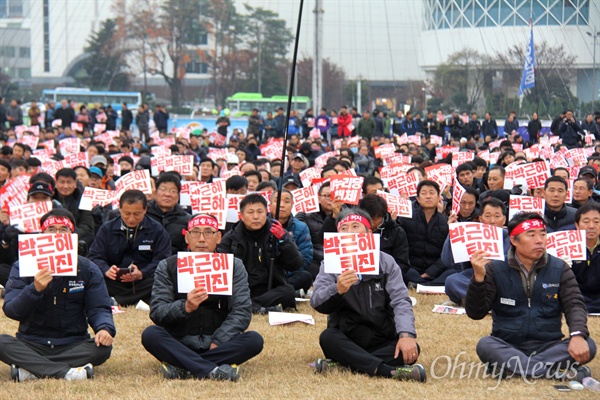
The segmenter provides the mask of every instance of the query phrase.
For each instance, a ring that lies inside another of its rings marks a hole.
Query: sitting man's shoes
[[[401,367],[397,367],[392,373],[392,378],[400,380],[413,380],[419,382],[426,382],[426,371],[424,367],[420,364],[415,364],[413,365],[406,365]]]
[[[239,369],[237,366],[233,366],[226,364],[222,364],[224,365],[219,366],[212,370],[209,374],[210,379],[217,380],[227,380],[235,382],[239,379],[240,375]]]
[[[417,288],[417,283],[413,282],[408,282],[407,287],[407,289],[411,290],[412,289],[416,290]]]
[[[339,366],[340,365],[336,362],[329,359],[322,359],[320,358],[316,360],[315,365],[315,372],[318,373],[325,373],[329,371],[333,368],[335,368]]]
[[[119,307],[119,305],[115,298],[114,297],[110,297],[111,302],[111,306],[114,307]]]
[[[35,375],[28,371],[22,368],[17,367],[13,364],[12,366],[11,364],[11,380],[15,381],[16,382],[21,382],[30,380],[34,380],[38,379]]]
[[[587,366],[580,366],[576,368],[577,373],[575,377],[571,379],[581,383],[585,377],[591,377],[591,371],[589,367]]]
[[[93,367],[91,363],[84,365],[85,366],[70,369],[65,376],[65,379],[69,381],[77,380],[81,380],[92,379],[94,374]]]
[[[188,379],[192,377],[191,372],[179,367],[174,366],[170,364],[163,362],[161,365],[161,371],[165,379]]]
[[[273,312],[282,312],[283,308],[281,304],[277,304],[279,305],[267,307],[255,306],[254,306],[252,310],[253,314],[265,315],[272,311]]]

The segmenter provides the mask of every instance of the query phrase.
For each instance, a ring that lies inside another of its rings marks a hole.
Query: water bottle
[[[582,383],[585,388],[592,391],[599,392],[600,392],[600,382],[591,377],[586,377],[582,379]]]

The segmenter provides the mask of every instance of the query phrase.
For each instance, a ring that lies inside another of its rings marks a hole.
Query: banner
[[[509,212],[509,220],[513,218],[517,214],[521,212],[535,212],[543,216],[545,208],[545,199],[536,197],[526,196],[510,195]]]
[[[296,189],[297,190],[292,191],[293,198],[293,202],[294,206],[292,211],[294,215],[300,212],[308,213],[319,212],[320,209],[319,204],[318,192],[315,186],[308,186],[308,187]]]
[[[388,193],[384,191],[380,191],[378,190],[376,194],[386,200],[388,208],[388,212],[393,215],[400,217],[412,218],[413,212],[412,202],[408,199]]]
[[[357,205],[360,199],[364,178],[345,175],[344,174],[330,175],[330,184],[331,192],[330,190],[331,199],[333,200],[337,197],[341,198],[345,204]]]
[[[526,54],[526,57],[521,80],[519,88],[518,96],[522,96],[524,94],[524,90],[529,89],[535,86],[535,70],[536,64],[533,31],[533,25],[531,25],[530,34],[530,39]]]

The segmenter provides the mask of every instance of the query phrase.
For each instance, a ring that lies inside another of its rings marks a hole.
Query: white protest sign
[[[379,234],[359,233],[338,233],[324,232],[324,272],[329,273],[340,274],[349,269],[356,271],[358,274],[371,275],[379,275],[380,238]]]
[[[412,218],[413,212],[412,202],[408,199],[398,196],[382,191],[378,190],[376,194],[386,200],[389,213],[393,215],[395,214],[400,217]]]
[[[232,254],[218,253],[182,252],[178,252],[177,257],[177,281],[179,293],[188,293],[196,287],[200,287],[205,288],[208,294],[232,295],[234,258]]]
[[[586,234],[585,230],[570,230],[566,231],[560,231],[547,234],[547,240],[546,249],[547,253],[559,258],[569,258],[574,261],[584,261],[587,259],[586,242]]]
[[[53,276],[77,276],[77,251],[78,234],[27,234],[25,235],[19,235],[18,241],[19,251],[19,269],[20,277],[34,277],[41,269],[49,269]]]
[[[44,202],[27,203],[20,205],[10,207],[10,223],[15,226],[19,231],[28,233],[33,232],[41,232],[40,223],[40,218],[45,214],[52,210],[52,201],[46,201]]]
[[[510,195],[509,210],[509,220],[513,218],[517,214],[521,212],[535,212],[541,215],[544,215],[545,205],[545,199],[530,196],[526,196]]]
[[[475,222],[458,222],[449,225],[449,235],[454,261],[457,263],[470,261],[471,256],[475,251],[482,250],[490,254],[489,259],[496,260],[505,260],[504,252],[502,228]]]
[[[296,189],[297,190],[292,191],[293,201],[294,206],[292,211],[294,215],[300,212],[308,213],[319,212],[320,209],[319,204],[318,192],[315,186],[308,186],[308,187]]]

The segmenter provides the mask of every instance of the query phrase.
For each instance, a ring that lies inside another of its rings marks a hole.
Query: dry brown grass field
[[[441,315],[430,312],[434,304],[440,304],[448,298],[440,295],[415,295],[419,301],[414,310],[422,354],[419,360],[427,369],[428,379],[426,384],[394,381],[380,378],[372,378],[343,371],[334,371],[326,375],[315,375],[309,364],[322,355],[318,342],[319,333],[326,327],[326,316],[316,313],[306,302],[299,305],[299,312],[313,315],[316,322],[314,326],[297,323],[291,325],[271,327],[266,316],[255,316],[249,328],[262,334],[265,340],[265,348],[261,354],[241,367],[242,378],[236,383],[192,380],[180,381],[165,381],[159,370],[159,362],[146,352],[139,341],[141,333],[151,322],[146,312],[128,308],[126,313],[115,315],[117,330],[112,357],[103,365],[95,369],[95,378],[90,381],[67,382],[62,380],[44,380],[21,383],[10,382],[10,368],[4,364],[0,365],[0,399],[221,399],[412,399],[546,399],[550,398],[573,399],[599,399],[598,393],[588,391],[563,393],[552,387],[560,382],[545,380],[529,383],[517,378],[499,382],[490,378],[476,377],[474,371],[471,378],[460,379],[460,363],[452,375],[445,360],[459,358],[459,363],[465,361],[465,374],[469,373],[468,363],[479,362],[475,352],[476,340],[490,332],[491,320],[472,321],[465,315]],[[17,324],[0,313],[0,333],[15,334]],[[600,318],[594,317],[589,320],[590,331],[597,341],[600,336]],[[600,362],[598,358],[590,364],[594,376],[600,379]],[[432,363],[435,368],[436,380],[432,375]]]

